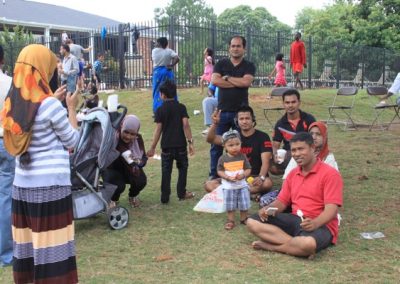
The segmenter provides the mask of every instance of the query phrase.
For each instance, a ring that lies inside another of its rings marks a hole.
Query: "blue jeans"
[[[186,146],[181,148],[174,148],[162,149],[161,158],[162,173],[161,190],[161,202],[165,204],[169,202],[170,195],[171,191],[171,176],[173,164],[173,161],[176,160],[176,165],[178,169],[177,194],[178,198],[181,199],[185,198],[186,192],[187,175],[188,167],[188,154]]]
[[[208,126],[212,124],[212,120],[211,118],[212,114],[217,107],[218,105],[218,99],[214,97],[207,97],[203,99],[202,104],[204,116],[204,125]]]
[[[15,158],[7,153],[4,147],[3,140],[4,139],[0,138],[0,266],[8,265],[11,264],[13,257],[13,243],[11,229],[11,203],[12,189],[14,177],[15,167]]]
[[[234,122],[234,119],[236,115],[236,112],[221,112],[220,119],[220,121],[216,130],[216,135],[221,135],[232,128],[237,130],[238,128]],[[217,165],[219,157],[222,155],[223,151],[223,147],[218,145],[213,144],[211,145],[210,154],[210,171],[209,175],[212,179],[217,177]]]
[[[69,92],[73,94],[74,93],[76,89],[77,79],[77,75],[69,75],[67,78],[67,83],[66,81],[67,87],[67,92]]]

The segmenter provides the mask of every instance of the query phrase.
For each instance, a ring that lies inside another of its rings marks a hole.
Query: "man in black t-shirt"
[[[296,133],[303,132],[308,132],[308,129],[311,124],[316,121],[312,115],[300,110],[301,101],[300,100],[300,93],[294,89],[289,89],[283,93],[282,98],[284,107],[286,112],[277,122],[274,128],[273,137],[273,160],[270,169],[270,173],[278,175],[282,175],[291,158],[290,145],[290,140]],[[280,147],[283,141],[283,149],[287,151],[284,161],[279,163],[277,157],[277,152]]]
[[[153,139],[150,149],[147,153],[148,158],[154,156],[156,147],[161,136],[161,147],[162,151],[161,156],[162,175],[161,188],[161,203],[165,204],[169,202],[171,190],[171,177],[173,162],[175,159],[179,173],[177,185],[177,194],[180,201],[194,197],[193,193],[186,190],[188,163],[187,142],[189,145],[189,154],[194,155],[194,149],[192,135],[188,119],[189,119],[185,105],[178,102],[174,99],[176,96],[176,86],[174,82],[170,80],[166,80],[159,88],[163,104],[155,111],[155,118],[156,128],[154,132]]]
[[[256,195],[267,192],[272,188],[272,181],[268,176],[269,167],[272,154],[272,144],[269,136],[263,132],[255,129],[255,125],[256,123],[254,113],[252,108],[248,106],[242,106],[237,113],[237,122],[240,130],[241,140],[241,152],[247,156],[252,168],[251,174],[253,181],[248,180],[250,187],[250,192],[252,195]],[[213,123],[210,127],[207,137],[207,142],[222,146],[222,136],[215,133],[220,120],[220,115],[221,111],[216,111],[213,115]],[[221,183],[219,179],[214,179],[206,182],[205,185],[205,190],[210,192],[216,188]]]
[[[248,90],[253,80],[255,73],[255,65],[251,62],[247,61],[244,57],[246,45],[246,41],[244,37],[240,36],[233,36],[229,42],[229,51],[230,57],[222,59],[215,64],[213,73],[211,83],[219,88],[218,105],[218,109],[221,110],[220,119],[217,130],[217,135],[221,135],[230,129],[235,129],[234,118],[238,109],[242,106],[248,106]],[[216,168],[218,159],[222,153],[222,147],[218,145],[212,145],[210,152],[210,178],[216,178],[217,176]]]

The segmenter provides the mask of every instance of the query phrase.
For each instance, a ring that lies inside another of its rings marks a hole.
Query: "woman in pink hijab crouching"
[[[103,174],[103,179],[104,181],[117,186],[117,188],[111,199],[110,207],[114,207],[119,200],[121,194],[124,192],[126,184],[130,184],[129,193],[129,204],[133,207],[139,207],[140,203],[138,196],[140,192],[147,184],[147,178],[142,168],[147,164],[147,157],[142,136],[139,133],[140,125],[140,121],[136,115],[127,115],[121,125],[117,148],[120,153],[120,155],[109,167]]]

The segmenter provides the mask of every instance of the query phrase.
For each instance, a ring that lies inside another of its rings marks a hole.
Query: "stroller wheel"
[[[129,214],[127,209],[123,207],[119,206],[117,206],[108,210],[107,214],[108,218],[108,221],[111,228],[117,230],[122,229],[127,226],[129,218]]]

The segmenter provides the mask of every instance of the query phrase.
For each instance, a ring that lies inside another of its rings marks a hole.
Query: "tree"
[[[170,46],[175,48],[179,55],[181,60],[178,66],[177,75],[177,79],[182,83],[193,81],[195,77],[200,76],[203,70],[203,52],[206,47],[211,45],[211,21],[217,19],[212,7],[208,6],[204,0],[173,0],[167,7],[155,9],[155,19],[158,24],[160,30],[171,39]]]
[[[296,31],[304,31],[304,27],[307,25],[308,25],[315,19],[316,19],[321,12],[321,10],[317,9],[309,8],[311,7],[308,7],[304,8],[296,15],[295,28]]]
[[[314,60],[317,64],[317,69],[322,70],[324,62],[327,59],[335,62],[338,55],[340,59],[340,74],[355,74],[360,66],[364,66],[366,73],[366,78],[372,81],[377,81],[384,71],[385,65],[392,66],[391,69],[398,69],[393,67],[397,57],[390,51],[383,48],[394,50],[394,52],[400,52],[400,34],[397,32],[400,27],[400,1],[384,0],[377,1],[367,0],[354,1],[348,0],[338,0],[332,5],[320,10],[304,9],[297,15],[296,22],[296,27],[303,27],[305,36],[312,36],[314,44],[313,49]]]
[[[6,73],[12,74],[15,62],[20,51],[27,45],[34,42],[32,34],[25,31],[23,27],[19,26],[14,26],[11,32],[6,26],[3,26],[3,30],[0,34],[0,45],[2,45],[4,50],[5,65],[3,71],[8,72]]]
[[[157,8],[154,10],[155,16],[155,20],[160,24],[165,24],[169,22],[170,16],[176,18],[178,22],[189,23],[189,22],[193,25],[200,25],[208,23],[212,20],[216,18],[213,8],[207,5],[204,0],[173,0],[170,4],[164,8]]]
[[[400,51],[400,35],[398,31],[400,28],[400,1],[396,0],[362,0],[358,1],[348,0],[337,0],[333,5],[328,6],[321,10],[315,10],[308,8],[303,9],[296,17],[296,28],[303,28],[305,34],[312,35],[315,40],[336,41],[340,41],[354,44],[371,46],[376,47],[383,47]]]
[[[373,46],[384,47],[400,51],[400,35],[398,32],[400,28],[400,2],[397,0],[382,0],[378,1],[366,0],[361,0],[355,7],[355,13],[357,20],[355,41]]]
[[[239,34],[245,36],[249,44],[247,49],[251,49],[251,59],[256,65],[259,74],[265,74],[270,71],[275,61],[275,52],[281,52],[281,46],[279,42],[278,36],[283,37],[291,33],[291,28],[287,25],[280,22],[263,7],[258,7],[253,10],[250,6],[245,5],[241,5],[234,8],[227,9],[218,16],[217,23],[218,29],[219,31],[224,30],[229,32],[223,33],[219,32],[218,37],[218,50],[226,50],[228,45],[228,39],[234,34]]]
[[[276,17],[272,16],[264,7],[258,7],[253,10],[250,6],[245,5],[241,5],[234,8],[227,9],[219,15],[217,20],[218,26],[230,27],[234,27],[238,30],[246,30],[249,26],[254,31],[261,33],[273,33],[279,31],[286,33],[290,33],[290,27],[278,21]]]

